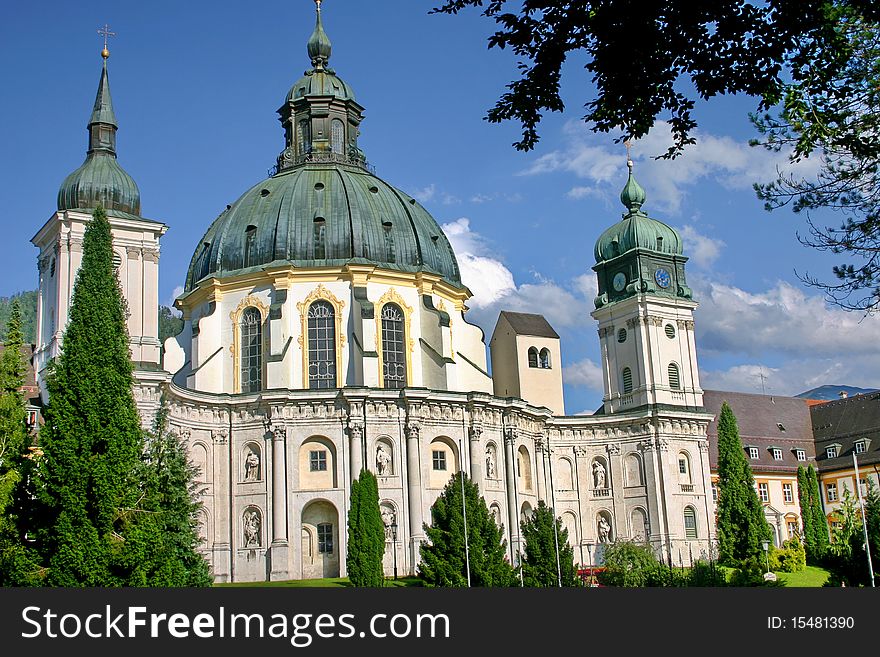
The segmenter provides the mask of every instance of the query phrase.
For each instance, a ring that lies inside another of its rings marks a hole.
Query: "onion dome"
[[[682,241],[676,230],[664,223],[647,216],[641,209],[646,199],[646,193],[633,176],[631,163],[629,163],[629,176],[627,182],[620,195],[621,201],[628,210],[621,221],[606,229],[600,236],[595,245],[594,254],[597,263],[615,258],[629,251],[637,248],[658,253],[673,255],[682,255],[683,251]]]
[[[100,204],[109,212],[121,213],[136,216],[140,216],[140,192],[134,180],[118,163],[116,157],[116,134],[118,127],[111,99],[107,67],[109,52],[105,49],[102,53],[104,61],[94,107],[88,125],[89,145],[85,162],[65,179],[58,192],[58,211],[73,209],[93,210]]]

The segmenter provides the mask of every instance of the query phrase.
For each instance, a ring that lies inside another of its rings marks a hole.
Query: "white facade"
[[[34,366],[44,402],[46,401],[45,369],[51,359],[59,355],[77,273],[81,264],[83,235],[92,215],[84,211],[66,210],[56,212],[30,241],[39,249],[38,263],[39,279],[37,307],[36,347],[34,357]],[[110,211],[107,216],[111,226],[115,262],[122,291],[127,303],[131,354],[133,362],[158,366],[160,361],[160,345],[158,337],[158,285],[159,239],[167,230],[167,226],[154,221],[117,217]]]

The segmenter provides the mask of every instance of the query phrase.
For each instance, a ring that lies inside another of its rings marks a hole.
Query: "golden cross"
[[[104,49],[105,53],[108,49],[108,37],[113,37],[117,35],[114,32],[110,31],[109,25],[106,24],[102,27],[97,30],[98,34],[104,37]]]

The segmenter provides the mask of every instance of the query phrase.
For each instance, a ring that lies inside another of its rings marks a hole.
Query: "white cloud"
[[[467,302],[471,309],[467,319],[478,324],[488,333],[492,331],[499,312],[503,310],[543,314],[553,327],[575,327],[592,322],[589,313],[591,306],[590,302],[596,295],[595,276],[592,272],[576,277],[569,286],[563,286],[533,271],[535,282],[516,285],[512,272],[497,258],[481,235],[471,230],[469,218],[460,218],[442,226],[456,254],[461,272],[462,282],[469,287],[474,296]]]
[[[563,368],[563,381],[569,385],[585,387],[591,390],[600,392],[604,392],[603,371],[601,366],[591,359],[588,358],[568,365]]]
[[[423,204],[431,201],[434,197],[436,192],[436,188],[433,183],[419,190],[415,190],[412,194],[412,197],[419,201],[419,202]]]
[[[770,352],[798,357],[810,358],[867,355],[880,355],[880,316],[865,316],[828,305],[820,295],[809,296],[802,290],[779,280],[767,291],[752,293],[730,285],[694,278],[695,297],[702,303],[695,314],[698,349],[711,353],[736,353],[754,355]]]
[[[173,309],[174,309],[174,302],[177,297],[184,293],[184,286],[176,286],[173,290],[170,297],[165,305]]]
[[[721,249],[726,245],[722,240],[706,236],[701,234],[691,225],[685,225],[678,228],[684,243],[684,251],[690,257],[690,261],[702,269],[707,269],[711,267],[720,255]]]
[[[771,152],[759,147],[750,147],[747,143],[697,130],[692,133],[697,143],[687,147],[684,153],[673,160],[653,160],[656,156],[665,153],[672,142],[669,123],[659,121],[648,135],[633,143],[633,158],[638,179],[647,192],[647,205],[677,215],[684,196],[690,188],[705,180],[713,180],[727,189],[746,190],[754,183],[775,180],[777,168],[807,176],[816,171],[820,163],[817,158],[807,159],[796,165],[790,165],[785,154]],[[561,171],[569,172],[593,184],[575,186],[566,195],[573,199],[599,197],[610,201],[615,191],[608,186],[614,182],[622,183],[625,175],[623,147],[616,145],[606,146],[610,141],[608,136],[592,133],[581,122],[568,122],[565,129],[569,144],[565,149],[550,152],[536,159],[522,175],[536,175]]]

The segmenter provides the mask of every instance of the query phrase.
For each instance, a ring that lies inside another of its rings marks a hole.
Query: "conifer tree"
[[[542,499],[531,516],[521,523],[521,529],[525,544],[522,564],[524,585],[532,587],[550,587],[561,586],[578,586],[580,583],[574,563],[573,549],[568,542],[568,533],[560,518],[554,518],[553,509],[547,506]]]
[[[202,505],[197,499],[201,492],[201,486],[196,482],[197,468],[189,461],[185,446],[178,436],[169,432],[167,426],[167,409],[163,404],[157,414],[152,433],[148,436],[138,476],[140,496],[138,507],[122,514],[127,546],[123,553],[122,571],[126,574],[128,586],[171,587],[199,587],[210,586],[213,580],[208,563],[198,551],[198,513]]]
[[[14,506],[14,501],[24,482],[26,461],[23,454],[28,443],[25,402],[20,391],[26,367],[21,352],[23,341],[21,312],[18,300],[13,299],[7,326],[7,334],[3,352],[0,358],[0,586],[36,584],[38,570],[35,563],[35,556],[23,541],[24,530],[21,526],[19,514]]]
[[[812,557],[815,553],[816,547],[815,529],[813,516],[811,491],[806,470],[803,466],[799,466],[797,473],[798,496],[802,522],[803,540],[808,557]]]
[[[815,558],[819,559],[824,555],[828,548],[830,540],[828,522],[823,509],[822,500],[816,471],[811,464],[807,470],[807,478],[811,494],[811,503],[815,543]]]
[[[467,520],[467,545],[469,553],[471,586],[502,587],[511,585],[515,578],[515,571],[506,558],[506,542],[503,538],[503,529],[496,524],[476,486],[464,472],[458,472],[451,478],[431,508],[432,525],[424,524],[428,541],[420,546],[421,561],[419,565],[419,574],[428,586],[447,587],[465,587],[468,581],[465,548],[465,530],[462,491],[463,486]]]
[[[383,560],[385,549],[385,533],[379,505],[377,478],[367,469],[362,469],[358,479],[352,482],[348,520],[347,566],[348,576],[353,585],[363,587],[381,587],[384,583],[384,573]]]
[[[770,528],[765,519],[762,505],[755,490],[754,479],[740,440],[736,419],[729,405],[725,402],[722,406],[717,425],[718,445],[718,506],[717,529],[719,560],[730,565],[760,557],[763,552],[762,541],[770,539]]]
[[[119,569],[125,544],[124,515],[138,504],[140,492],[136,476],[143,448],[143,433],[132,393],[133,380],[123,298],[112,264],[111,229],[104,210],[99,206],[85,230],[81,265],[75,282],[61,355],[55,361],[46,382],[50,394],[41,435],[42,451],[37,488],[42,507],[37,519],[36,539],[47,570],[46,583],[53,586],[122,586],[128,577]]]

